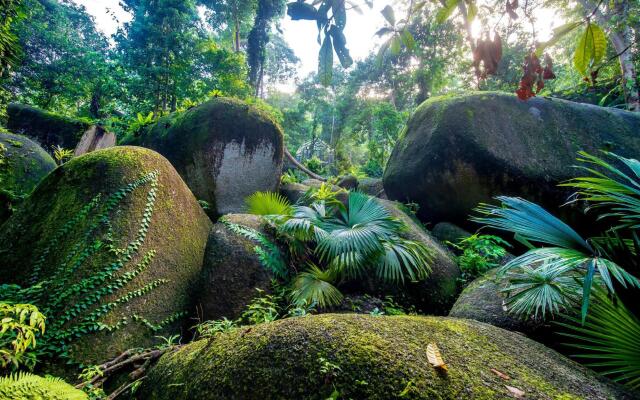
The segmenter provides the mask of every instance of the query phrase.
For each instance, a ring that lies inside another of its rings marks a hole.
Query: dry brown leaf
[[[525,392],[520,389],[511,386],[505,385],[505,386],[509,391],[515,398],[520,399],[524,398],[525,394]]]
[[[510,380],[511,378],[511,377],[496,369],[492,368],[491,367],[491,371],[499,377],[504,380]]]
[[[447,371],[447,367],[441,355],[440,351],[438,347],[435,343],[429,343],[427,347],[427,357],[430,364],[434,367],[438,369],[443,371]]]

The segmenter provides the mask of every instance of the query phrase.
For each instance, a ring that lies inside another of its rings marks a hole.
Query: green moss
[[[0,225],[4,222],[23,198],[30,193],[43,177],[56,168],[56,164],[52,157],[37,144],[24,136],[0,132]]]
[[[198,341],[162,358],[142,385],[140,398],[159,400],[181,398],[216,399],[291,399],[295,398],[324,399],[337,389],[341,398],[382,399],[399,398],[404,390],[411,399],[488,399],[511,398],[503,380],[491,370],[497,370],[512,377],[507,384],[525,391],[527,398],[548,399],[572,396],[578,399],[605,398],[631,399],[630,395],[561,355],[519,335],[476,322],[438,317],[379,317],[343,314],[293,318],[225,333],[210,341]],[[434,342],[440,349],[448,368],[447,373],[439,372],[428,363],[426,345]]]
[[[155,324],[179,313],[194,311],[192,294],[196,288],[205,246],[211,223],[191,193],[167,160],[151,150],[133,147],[115,147],[97,151],[73,159],[57,169],[44,180],[11,219],[0,228],[0,283],[13,283],[24,285],[29,282],[36,261],[50,244],[56,233],[97,195],[102,194],[103,202],[112,193],[137,180],[143,175],[157,170],[158,176],[155,206],[144,242],[138,252],[120,272],[124,274],[132,271],[150,250],[157,253],[148,267],[127,284],[125,292],[139,289],[159,280],[168,281],[142,297],[131,299],[123,309],[115,309],[100,320],[107,326],[115,326],[126,316],[128,323],[114,332],[103,331],[83,337],[69,349],[73,359],[88,365],[109,359],[129,347],[146,346],[155,341],[154,336],[178,333],[183,320],[177,321],[156,332],[146,330],[133,320],[134,314]],[[145,208],[148,203],[147,190],[135,190],[109,219],[116,246],[122,248],[137,237],[140,221],[146,214]],[[102,236],[84,236],[90,227],[91,220],[83,217],[70,232],[61,238],[42,266],[41,276],[49,276],[64,263],[77,244],[90,242]],[[109,257],[109,253],[89,258],[74,274],[70,284],[105,268],[105,262]],[[115,292],[101,300],[102,305],[119,298]]]
[[[22,134],[36,140],[40,143],[47,149],[58,145],[64,148],[72,149],[76,146],[83,134],[91,125],[87,122],[59,115],[26,105],[13,103],[7,107],[7,114],[8,116],[7,127],[11,132]]]

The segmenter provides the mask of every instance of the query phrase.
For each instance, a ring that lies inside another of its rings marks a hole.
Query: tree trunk
[[[302,164],[292,156],[286,147],[284,149],[284,154],[289,161],[295,166],[303,172],[312,178],[319,180],[326,183],[326,179],[319,175],[311,171]]]

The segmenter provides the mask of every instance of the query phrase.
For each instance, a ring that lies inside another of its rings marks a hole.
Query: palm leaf
[[[256,215],[271,216],[287,216],[291,214],[293,210],[291,205],[287,199],[282,195],[278,193],[268,192],[256,192],[246,198],[245,201],[248,213]]]
[[[293,290],[293,302],[299,305],[316,303],[321,307],[325,307],[337,305],[342,301],[343,296],[340,292],[334,285],[336,278],[335,272],[331,270],[324,271],[314,264],[310,264],[307,271],[299,273],[294,281]]]
[[[501,290],[507,295],[505,302],[508,311],[524,319],[531,317],[536,320],[540,315],[544,320],[548,314],[555,315],[576,305],[580,297],[581,288],[571,267],[565,268],[553,263],[543,263],[537,269],[525,264],[518,269],[509,270],[507,276],[508,286]]]
[[[586,361],[586,365],[596,369],[606,376],[633,389],[640,389],[640,320],[632,313],[617,299],[612,300],[601,290],[595,290],[594,299],[589,316],[584,324],[579,318],[567,317],[572,323],[557,323],[567,330],[559,333],[573,341],[565,345],[581,351],[571,356]]]
[[[473,221],[503,231],[513,232],[528,241],[567,248],[581,249],[592,253],[593,249],[583,238],[570,227],[538,205],[523,199],[514,197],[498,196],[497,200],[501,201],[502,207],[485,204],[481,204],[475,210],[483,216],[470,218]]]
[[[377,266],[376,270],[378,277],[386,281],[395,282],[404,282],[405,275],[412,281],[417,281],[425,279],[431,271],[430,264],[432,260],[432,253],[422,243],[406,240],[399,239],[383,242],[384,250],[376,264]]]

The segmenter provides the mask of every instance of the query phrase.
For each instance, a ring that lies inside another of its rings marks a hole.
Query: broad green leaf
[[[553,29],[553,34],[552,38],[545,42],[538,44],[536,48],[536,54],[539,58],[542,55],[545,49],[554,45],[571,31],[579,26],[583,23],[581,20],[577,22],[571,22],[560,26]]]
[[[319,57],[319,64],[318,73],[320,80],[323,85],[327,86],[331,84],[333,69],[333,47],[330,35],[326,35],[320,50]]]
[[[438,11],[436,15],[436,22],[440,24],[444,23],[453,13],[457,6],[458,2],[458,0],[447,0],[444,6],[439,10]]]
[[[400,53],[401,49],[401,44],[402,40],[400,36],[401,35],[395,34],[391,39],[390,46],[390,50],[393,55],[396,56]]]
[[[406,48],[410,51],[413,51],[415,47],[415,40],[413,36],[408,30],[409,29],[404,29],[401,33],[401,38],[402,42]]]
[[[396,21],[395,16],[394,10],[391,6],[387,5],[381,12],[384,17],[391,26],[395,26]]]
[[[376,58],[376,65],[378,68],[382,67],[384,61],[384,57],[388,49],[389,49],[392,38],[383,43],[378,52]]]
[[[605,33],[597,24],[589,23],[581,36],[574,55],[574,66],[583,76],[587,76],[588,70],[600,62],[606,53],[607,41]]]

